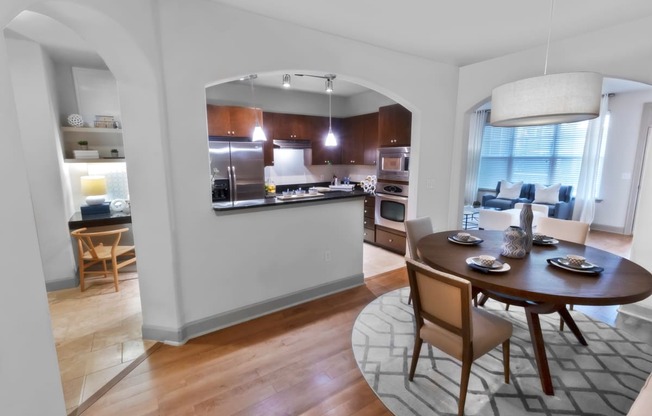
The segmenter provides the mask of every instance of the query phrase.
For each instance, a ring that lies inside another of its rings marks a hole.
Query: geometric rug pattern
[[[510,384],[504,383],[501,345],[473,362],[465,407],[465,415],[499,416],[544,415],[625,415],[629,409],[652,370],[652,347],[636,339],[627,333],[604,323],[596,321],[577,311],[569,311],[589,344],[583,347],[567,328],[559,332],[559,314],[540,315],[542,328],[555,394],[551,397],[542,392],[525,316],[522,308],[512,306],[509,311],[504,311],[504,304],[489,300],[484,308],[511,321],[514,327],[511,339],[510,364]],[[396,415],[457,415],[461,363],[424,342],[413,382],[407,379],[414,342],[414,318],[412,306],[408,304],[409,288],[402,288],[378,297],[363,309],[356,320],[352,333],[352,346],[356,361],[364,377],[385,406]]]

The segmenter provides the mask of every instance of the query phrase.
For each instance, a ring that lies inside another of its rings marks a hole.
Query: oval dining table
[[[617,305],[631,303],[644,299],[652,294],[652,274],[639,265],[620,256],[592,247],[560,240],[556,245],[534,245],[529,253],[523,258],[510,258],[501,256],[504,232],[488,230],[472,231],[472,235],[483,240],[479,245],[460,244],[449,241],[449,237],[465,230],[454,230],[430,234],[419,240],[416,247],[421,260],[433,268],[461,277],[470,281],[475,291],[505,303],[524,307],[542,388],[547,395],[554,395],[554,391],[539,318],[540,314],[558,313],[581,344],[588,345],[566,307],[567,304],[584,305]],[[604,269],[601,273],[595,275],[566,270],[550,264],[546,260],[557,257],[564,257],[569,254],[581,255],[593,264]],[[472,268],[466,262],[466,258],[489,254],[499,261],[508,263],[511,269],[504,272],[482,272]]]

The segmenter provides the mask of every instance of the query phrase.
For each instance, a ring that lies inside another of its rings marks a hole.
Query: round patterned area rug
[[[559,316],[555,314],[540,316],[555,393],[552,397],[542,392],[523,308],[512,307],[506,312],[503,304],[489,300],[484,307],[514,323],[514,330],[511,340],[510,384],[504,384],[502,365],[502,348],[497,348],[474,362],[465,407],[465,415],[519,416],[528,414],[547,415],[625,415],[652,370],[652,347],[636,339],[625,332],[590,318],[577,311],[571,313],[588,342],[588,347],[580,345],[568,329],[558,331]],[[414,319],[412,306],[407,304],[410,288],[403,288],[381,296],[365,307],[356,320],[352,335],[352,346],[357,363],[366,380],[383,403],[396,415],[456,415],[461,363],[424,342],[413,383],[407,379],[414,341]]]

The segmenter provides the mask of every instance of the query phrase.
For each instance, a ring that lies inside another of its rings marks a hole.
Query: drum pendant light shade
[[[602,75],[590,72],[577,72],[546,75],[521,80],[502,85],[492,91],[490,125],[497,127],[514,127],[566,123],[581,121],[595,118],[599,116],[602,88]]]

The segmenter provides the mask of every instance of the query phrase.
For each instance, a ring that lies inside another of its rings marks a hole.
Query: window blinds
[[[554,125],[517,127],[493,127],[486,123],[483,131],[478,188],[494,189],[499,180],[520,181],[527,183],[538,183],[548,185],[556,183],[577,187],[586,135],[589,121]]]

